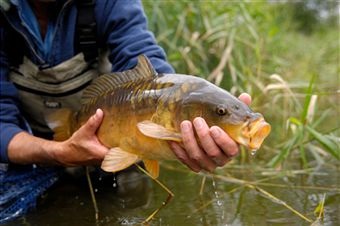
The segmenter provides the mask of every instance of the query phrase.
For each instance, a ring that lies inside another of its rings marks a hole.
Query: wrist
[[[43,148],[42,152],[43,152],[45,157],[42,159],[47,160],[48,163],[55,165],[65,165],[59,160],[63,158],[59,157],[62,155],[64,149],[63,146],[64,146],[63,142],[51,141],[47,140],[44,142],[46,142],[44,146],[43,144]]]

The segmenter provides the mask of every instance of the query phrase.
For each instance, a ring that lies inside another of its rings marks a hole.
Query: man
[[[0,74],[1,78],[0,83],[0,135],[1,139],[0,148],[0,161],[4,163],[25,164],[45,164],[66,166],[89,165],[100,164],[108,150],[96,137],[96,132],[103,118],[103,113],[100,109],[77,131],[68,140],[61,142],[51,141],[46,126],[42,122],[44,112],[59,107],[59,103],[72,106],[79,101],[80,90],[88,84],[84,77],[91,79],[101,73],[98,69],[76,45],[77,3],[71,0],[7,0],[1,3],[0,32]],[[140,1],[108,0],[97,0],[94,6],[94,15],[97,26],[96,33],[99,47],[108,49],[108,58],[112,66],[110,71],[123,71],[135,67],[137,55],[146,54],[158,73],[170,73],[174,70],[166,63],[164,51],[156,43],[153,36],[147,29],[147,22]],[[218,166],[223,166],[234,156],[238,153],[238,146],[227,134],[217,127],[209,128],[203,118],[196,118],[193,122],[185,121],[181,123],[181,131],[183,138],[183,145],[174,142],[170,144],[176,156],[193,171],[198,172],[202,170],[212,171]],[[240,98],[249,105],[250,97],[244,93]],[[70,90],[65,90],[66,84],[73,82]],[[195,131],[198,135],[199,143],[195,138]],[[32,129],[33,133],[28,132]]]

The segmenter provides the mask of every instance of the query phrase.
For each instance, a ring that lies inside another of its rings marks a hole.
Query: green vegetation
[[[145,0],[143,2],[149,21],[149,28],[155,32],[157,40],[167,53],[169,60],[178,72],[201,76],[221,86],[236,95],[246,91],[253,96],[252,108],[264,114],[272,126],[272,132],[258,156],[271,167],[282,167],[289,159],[299,159],[302,167],[311,167],[329,160],[336,162],[340,158],[339,149],[340,138],[339,131],[340,124],[339,115],[340,85],[339,74],[340,70],[339,49],[339,17],[338,13],[339,3],[332,1],[313,0],[296,2],[262,1],[245,2],[237,1],[173,1]],[[245,150],[239,160],[247,158]]]

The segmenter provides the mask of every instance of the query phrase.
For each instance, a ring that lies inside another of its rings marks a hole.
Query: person
[[[1,39],[0,50],[0,139],[0,159],[1,163],[24,164],[36,164],[69,166],[96,165],[100,164],[108,150],[97,138],[96,132],[103,119],[103,111],[99,109],[92,117],[67,140],[61,142],[53,141],[46,131],[46,125],[42,125],[43,111],[60,107],[59,100],[63,104],[72,106],[79,101],[79,91],[87,86],[89,80],[100,74],[98,63],[90,63],[76,44],[77,34],[77,1],[67,0],[6,0],[0,4],[1,11],[0,18],[0,35]],[[96,34],[98,48],[107,49],[112,72],[122,71],[135,67],[138,55],[145,54],[159,73],[170,73],[175,70],[167,63],[165,54],[162,48],[157,44],[153,35],[147,28],[147,20],[140,1],[106,0],[99,0],[94,3],[94,15],[96,23]],[[230,159],[238,153],[238,146],[226,133],[216,126],[209,128],[203,118],[197,118],[192,122],[184,120],[181,124],[181,131],[183,138],[182,144],[174,142],[169,143],[173,151],[179,160],[193,171],[198,172],[202,170],[213,171],[216,167],[225,165]],[[246,94],[241,94],[240,99],[249,104],[250,96]],[[65,89],[71,80],[79,86],[73,85],[71,90]],[[194,138],[197,133],[198,141]]]

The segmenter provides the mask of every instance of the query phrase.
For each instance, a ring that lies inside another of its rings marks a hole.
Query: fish
[[[159,160],[173,160],[177,159],[170,147],[168,141],[183,142],[180,130],[180,123],[184,120],[192,120],[197,117],[203,117],[210,127],[215,125],[220,127],[236,142],[252,150],[259,149],[265,138],[269,135],[271,128],[270,124],[266,122],[262,114],[254,112],[244,103],[225,90],[200,77],[192,75],[157,73],[145,55],[140,55],[136,66],[130,70],[101,75],[92,82],[83,92],[80,110],[76,112],[66,109],[62,112],[54,115],[48,119],[48,124],[54,131],[54,140],[66,140],[92,116],[99,107],[104,113],[103,120],[97,132],[97,137],[102,144],[110,149],[102,162],[101,167],[104,171],[111,172],[120,171],[142,160],[146,169],[153,179],[159,176]]]

